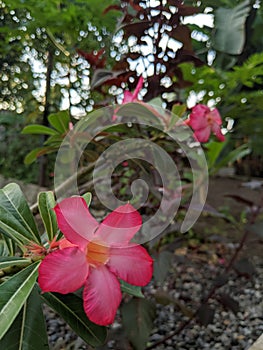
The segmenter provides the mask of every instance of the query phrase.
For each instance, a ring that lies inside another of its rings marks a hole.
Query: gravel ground
[[[213,322],[203,327],[194,321],[179,334],[153,349],[160,350],[200,350],[204,349],[217,350],[247,350],[263,332],[263,293],[262,289],[263,277],[263,260],[259,257],[253,257],[255,272],[251,278],[237,276],[235,272],[231,272],[229,281],[216,292],[217,297],[222,293],[228,294],[239,303],[239,309],[235,314],[221,306],[214,299],[208,304],[215,307],[215,313]],[[216,276],[223,268],[217,265],[194,262],[188,259],[184,262],[176,258],[166,282],[162,287],[164,291],[184,305],[192,310],[196,310],[202,297],[209,291]],[[71,331],[70,327],[51,310],[45,307],[50,346],[51,350],[66,349],[79,350],[92,349]],[[157,316],[154,323],[154,328],[147,345],[150,346],[175,331],[182,322],[187,319],[177,307],[171,304],[164,306],[157,303]],[[122,335],[118,315],[116,321],[110,329],[108,342],[100,350],[112,349],[117,350],[128,350],[132,349]],[[156,287],[151,284],[146,288],[146,294],[151,295],[156,292]]]

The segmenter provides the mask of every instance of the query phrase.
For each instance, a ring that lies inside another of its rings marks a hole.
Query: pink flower
[[[187,125],[191,126],[194,131],[194,135],[196,139],[200,142],[207,142],[209,139],[211,133],[215,134],[215,135],[219,141],[224,141],[225,138],[221,131],[221,127],[222,123],[221,117],[217,109],[210,110],[210,108],[202,104],[198,104],[193,108],[189,118],[186,122]]]
[[[133,285],[144,286],[151,281],[153,269],[153,260],[143,247],[130,242],[141,226],[142,222],[140,214],[129,204],[121,206],[108,215],[100,225],[92,216],[83,197],[72,197],[63,200],[54,208],[57,218],[59,227],[69,242],[55,251],[47,255],[42,261],[39,268],[39,285],[43,292],[56,292],[64,294],[73,292],[84,286],[83,295],[84,310],[91,321],[101,325],[107,325],[112,323],[122,298],[119,278]]]
[[[124,92],[124,96],[123,100],[121,104],[129,103],[133,102],[137,102],[138,100],[138,95],[143,86],[143,78],[142,75],[139,79],[135,89],[133,93],[128,90],[125,90]],[[114,121],[117,119],[117,115],[114,114],[112,117],[113,122]]]
[[[123,104],[132,102],[136,102],[138,99],[138,95],[143,86],[143,77],[141,76],[138,81],[137,85],[133,93],[128,90],[125,90],[124,93],[124,97],[122,103]]]

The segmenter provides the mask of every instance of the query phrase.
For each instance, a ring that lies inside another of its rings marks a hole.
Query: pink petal
[[[39,267],[39,273],[38,282],[40,287],[43,292],[57,292],[63,294],[71,293],[77,290],[83,286],[88,276],[89,270],[89,266],[87,262],[85,254],[82,251],[75,247],[71,248],[66,248],[61,250],[57,250],[51,253],[44,258]]]
[[[190,126],[191,126],[194,131],[197,130],[206,128],[209,125],[206,116],[201,116],[203,115],[192,117],[194,116],[190,115],[190,120],[188,124]]]
[[[111,271],[115,274],[121,279],[133,285],[142,286],[147,285],[150,281],[152,277],[153,269],[153,261],[147,251],[142,247],[138,245],[130,245],[130,247],[124,248],[110,248],[110,257],[109,261],[107,265]]]
[[[90,274],[84,288],[83,295],[84,305],[84,309],[89,319],[93,322],[100,325],[108,325],[113,323],[116,313],[122,298],[119,281],[117,279],[115,275],[110,272],[106,266],[102,265],[99,268],[91,269]]]
[[[141,75],[138,81],[137,85],[133,93],[133,100],[136,100],[138,97],[138,95],[143,86],[143,78]]]
[[[211,131],[211,127],[209,126],[205,127],[207,128],[196,130],[194,134],[196,138],[199,142],[203,142],[204,143],[208,141],[210,136]]]
[[[77,245],[72,244],[71,242],[64,238],[62,238],[62,239],[58,241],[59,250],[60,249],[64,249],[69,247],[73,247]]]
[[[216,109],[217,108],[213,109],[210,113],[212,116],[214,123],[219,124],[217,125],[222,125],[222,120],[218,110]]]
[[[127,243],[131,240],[141,227],[142,221],[141,217],[137,210],[129,204],[125,205],[121,206],[116,209],[106,217],[100,225],[98,229],[95,234],[97,238],[109,244],[113,244],[114,243],[119,244],[123,244]]]
[[[133,102],[133,95],[130,91],[126,90],[124,92],[124,97],[122,103],[122,104],[126,103]]]
[[[63,200],[58,204],[56,205],[54,209],[57,216],[58,226],[65,236],[71,243],[76,244],[83,248],[87,246],[87,241],[93,237],[94,232],[98,226],[98,222],[94,219],[90,213],[85,200],[81,197],[71,197]]]
[[[220,126],[217,124],[213,124],[212,127],[212,132],[215,134],[219,141],[223,141],[221,142],[225,141],[225,137],[222,133]]]
[[[210,108],[207,106],[203,104],[199,104],[195,105],[192,109],[192,114],[201,115],[203,115],[209,112],[210,112]]]
[[[206,128],[208,124],[207,115],[210,111],[210,110],[207,106],[200,104],[199,104],[194,107],[193,108],[191,113],[189,117],[190,119],[190,121],[188,123],[194,130]]]

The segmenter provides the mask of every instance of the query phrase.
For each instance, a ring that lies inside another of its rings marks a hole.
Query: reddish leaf
[[[177,27],[173,29],[170,33],[171,37],[182,43],[184,45],[184,49],[187,50],[192,51],[192,42],[190,29],[187,26],[183,25],[178,25]]]
[[[230,310],[235,314],[239,311],[239,303],[229,295],[225,293],[221,293],[218,299],[218,300],[224,307]]]
[[[192,15],[200,13],[200,8],[191,6],[185,6],[183,5],[178,7],[178,14],[181,16],[192,16]]]
[[[124,38],[127,39],[132,35],[138,37],[138,38],[145,34],[145,30],[149,28],[151,24],[151,22],[149,21],[141,21],[139,22],[134,22],[121,27],[120,30],[121,28],[124,32]]]
[[[220,287],[226,284],[228,281],[229,276],[226,274],[222,274],[220,275],[215,279],[214,283],[215,287],[219,288]]]
[[[107,14],[109,11],[114,10],[118,11],[122,11],[122,8],[118,5],[111,5],[107,7],[106,7],[103,12],[103,15]]]
[[[248,232],[251,232],[257,235],[262,238],[263,238],[263,221],[259,221],[252,225],[250,225],[246,228],[250,231]]]
[[[197,318],[200,324],[204,326],[208,326],[207,325],[212,323],[214,318],[215,312],[216,311],[207,304],[203,304],[199,309],[197,313]]]
[[[254,202],[251,201],[238,195],[232,194],[228,194],[224,196],[227,197],[234,199],[236,201],[244,204],[251,207],[255,205]]]
[[[88,61],[92,67],[97,68],[102,68],[105,66],[106,60],[105,58],[102,58],[102,56],[105,52],[105,50],[103,48],[96,52],[95,54],[94,51],[90,52],[86,52],[80,49],[76,49],[77,53]]]
[[[244,258],[238,261],[234,264],[234,268],[239,275],[244,276],[249,278],[253,275],[254,275],[256,271],[255,270],[254,265],[246,258]]]

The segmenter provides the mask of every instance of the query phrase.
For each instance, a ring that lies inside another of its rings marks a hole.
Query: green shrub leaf
[[[2,338],[14,321],[16,317],[22,308],[26,300],[30,294],[33,287],[37,278],[39,262],[35,262],[37,263],[32,264],[13,276],[4,283],[0,285],[0,296],[1,294],[0,303],[0,339]]]
[[[53,192],[51,191],[47,191],[49,192],[40,192],[38,196],[38,204],[39,212],[43,221],[45,228],[47,234],[50,241],[54,238],[58,230],[58,227],[55,213],[53,209],[56,204],[56,203]]]
[[[19,349],[28,350],[49,350],[45,321],[42,310],[41,300],[37,286],[35,285],[30,295],[24,304],[21,310],[11,326],[4,336],[0,341],[0,348],[7,350],[15,350]]]
[[[135,350],[143,350],[145,349],[148,338],[153,326],[153,321],[155,317],[155,304],[150,301],[146,299],[140,299],[134,298],[127,303],[123,305],[121,309],[123,322],[127,335]]]
[[[107,334],[106,328],[95,324],[90,321],[87,317],[83,309],[83,303],[82,299],[74,294],[70,294],[64,295],[56,293],[45,293],[41,295],[45,302],[59,314],[82,339],[92,346],[96,347],[101,345],[105,342]]]
[[[19,186],[15,183],[11,183],[6,186],[0,190],[0,232],[6,235],[15,241],[19,244],[27,244],[32,241],[37,243],[41,243],[41,241],[35,221],[27,202]]]
[[[34,134],[53,135],[57,135],[57,131],[53,129],[42,125],[36,124],[32,125],[25,126],[21,133],[24,134]]]

